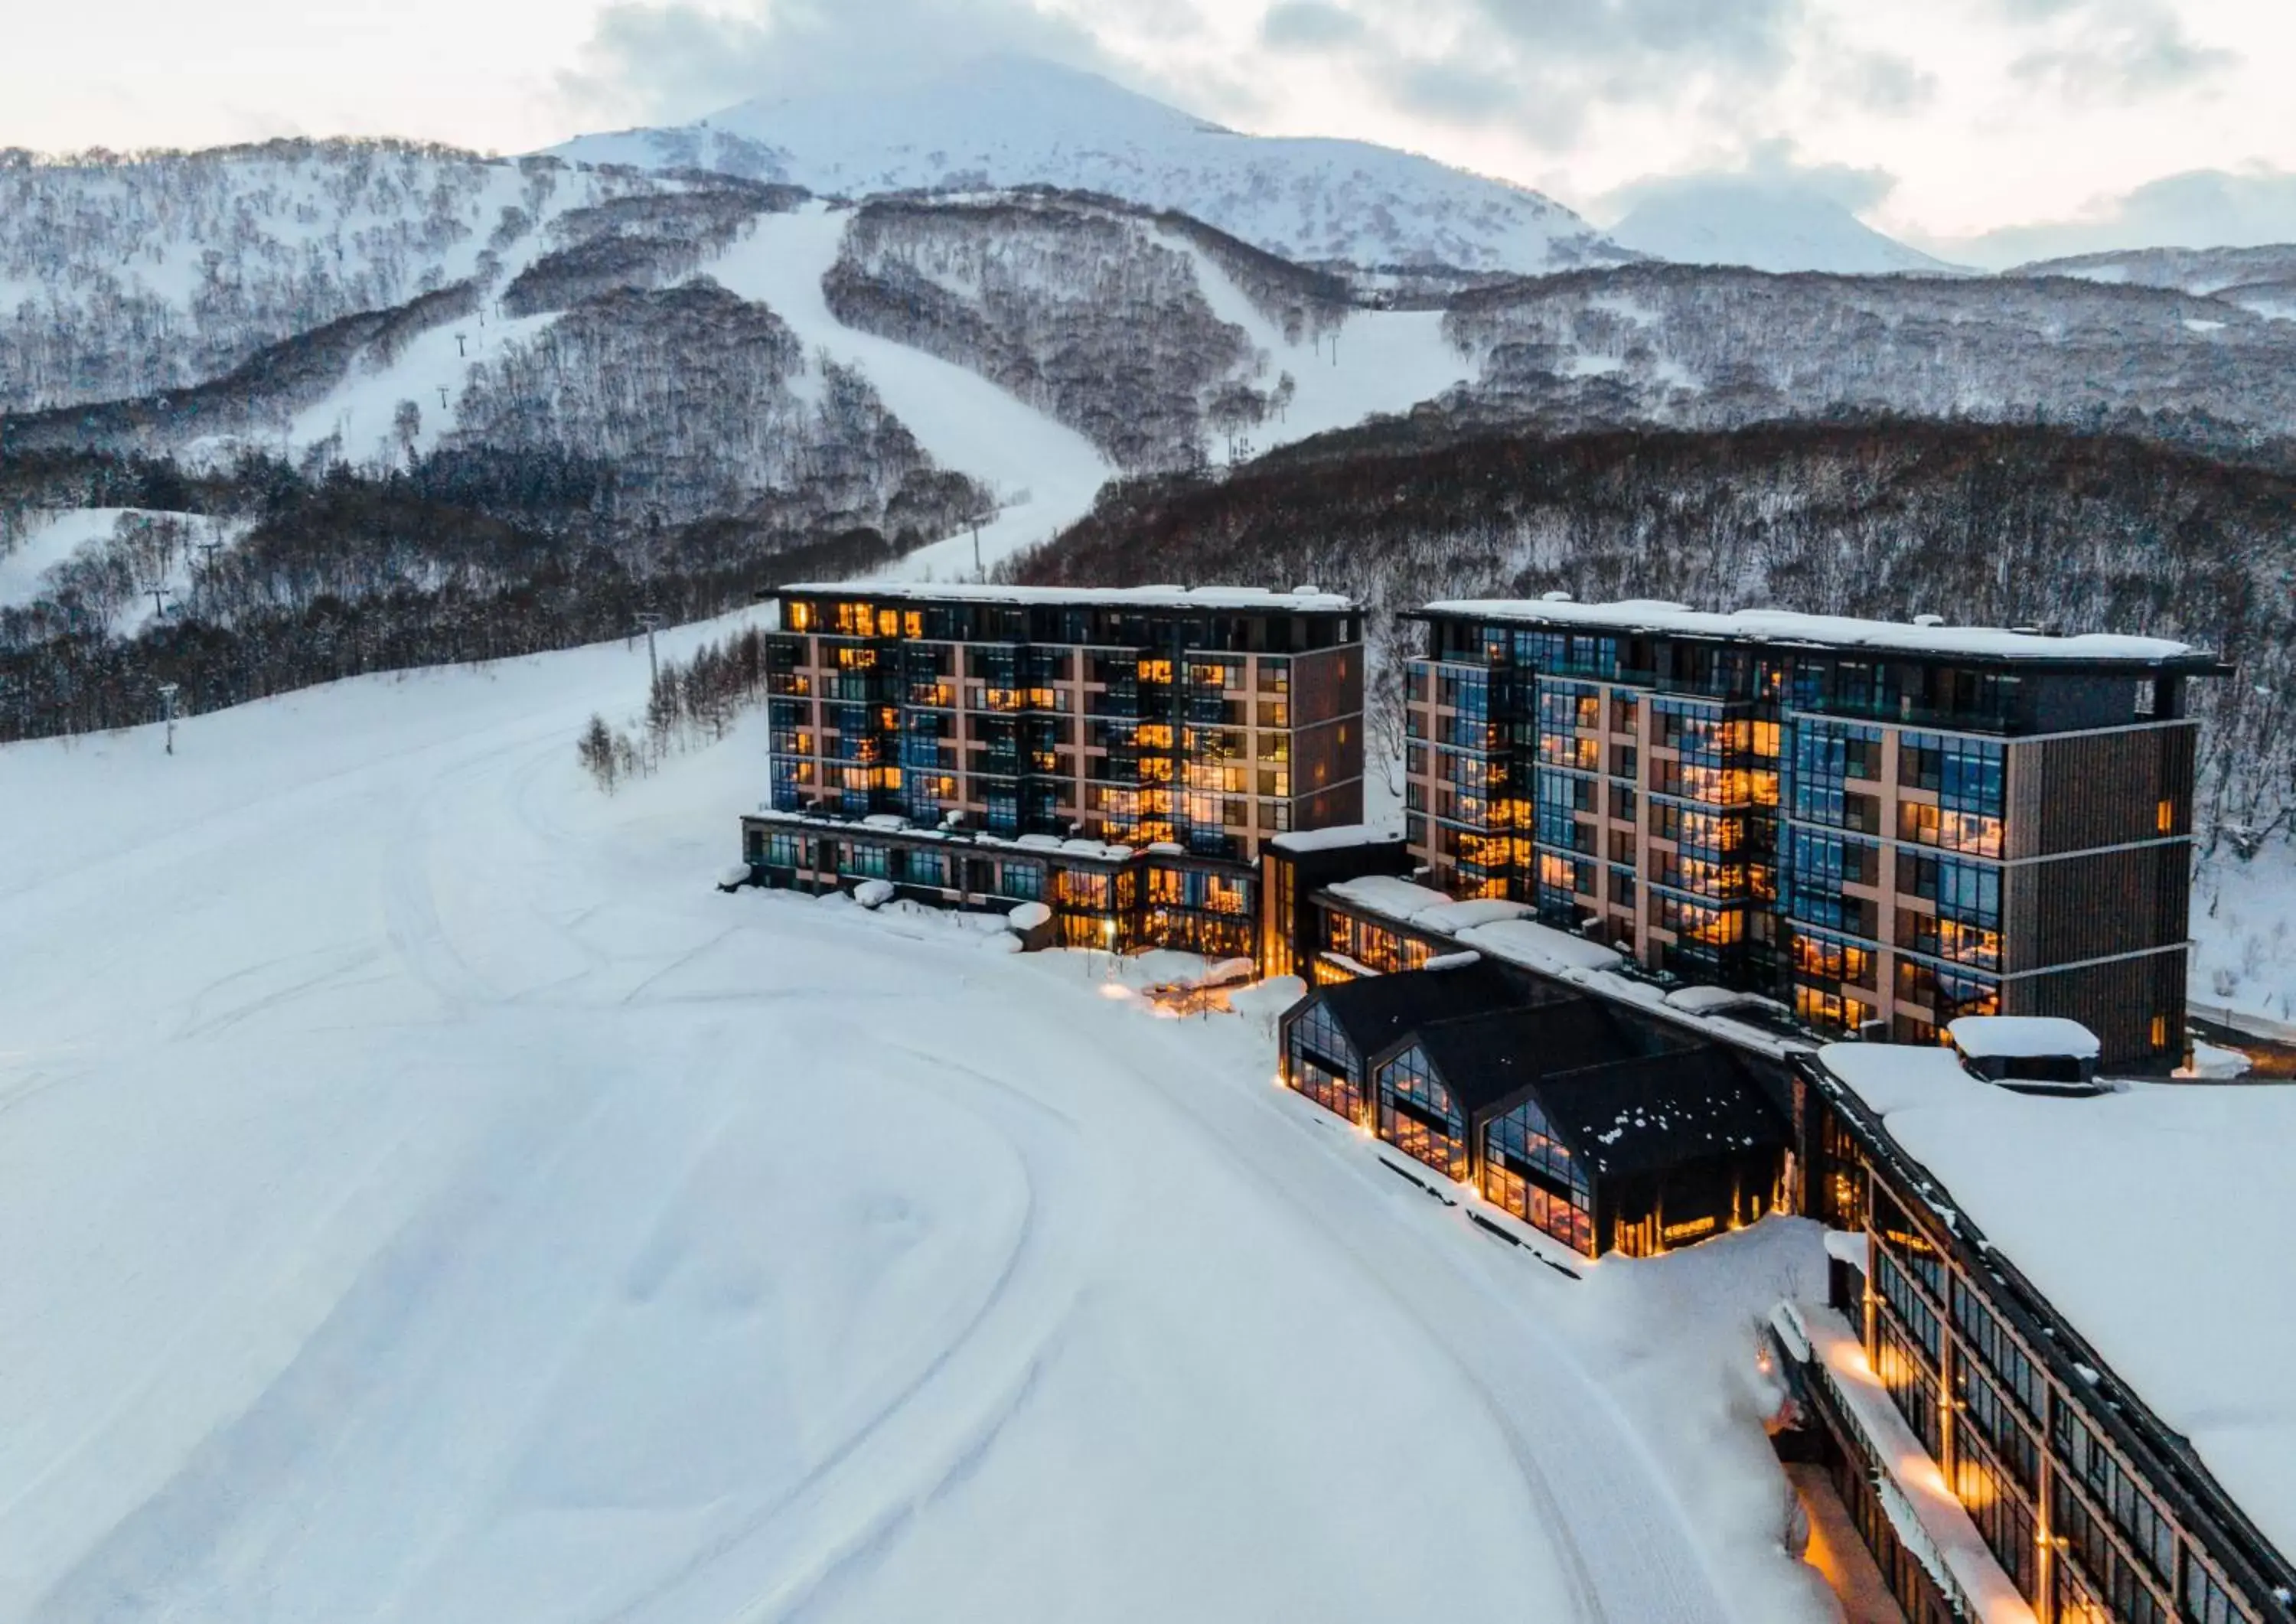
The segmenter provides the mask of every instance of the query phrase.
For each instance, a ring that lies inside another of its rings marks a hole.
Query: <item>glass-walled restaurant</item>
[[[1652,1254],[1752,1222],[1785,1202],[1783,1121],[1765,1085],[1745,1060],[1649,1019],[1536,977],[1482,963],[1454,968],[1400,972],[1318,986],[1283,1020],[1278,1043],[1283,1082],[1424,1167],[1436,1181],[1469,1187],[1481,1199],[1585,1258],[1612,1251]]]

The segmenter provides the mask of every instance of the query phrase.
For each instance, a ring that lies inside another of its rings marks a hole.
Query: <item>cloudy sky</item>
[[[1088,68],[1236,127],[1266,133],[1345,135],[1400,146],[1539,187],[1604,223],[1670,176],[1748,171],[1824,191],[1882,229],[1931,249],[1995,261],[2120,242],[2296,241],[2296,4],[2288,0],[729,0],[667,4],[558,0],[97,0],[20,9],[0,58],[0,144],[43,149],[208,144],[284,134],[404,134],[510,152],[537,147],[585,129],[690,119],[750,95],[853,82],[888,84],[962,55],[1021,49]]]

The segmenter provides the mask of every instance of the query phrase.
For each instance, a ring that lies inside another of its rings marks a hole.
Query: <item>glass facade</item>
[[[2096,856],[2135,844],[2190,838],[2188,790],[2143,797],[2141,833],[2073,772],[2042,768],[2044,759],[2081,759],[2087,742],[2048,742],[2180,718],[2181,674],[2131,672],[2128,685],[2054,654],[2047,664],[2016,648],[1951,652],[1951,638],[1870,624],[1829,646],[1830,627],[1685,624],[1672,609],[1574,605],[1453,605],[1426,613],[1426,649],[1406,679],[1406,824],[1411,849],[1450,895],[1522,901],[1546,923],[1622,947],[1656,977],[1742,988],[1787,1005],[1818,1035],[1932,1042],[1956,1017],[2002,1008],[2004,978],[2030,977],[2036,999],[2099,1028],[2109,1048],[2163,1056],[2177,1036],[2174,1013],[2146,1047],[2134,1019],[2095,1010],[2105,961],[2185,950],[2166,882],[2144,878],[2115,886],[2113,921],[2080,931],[2013,898],[2011,861],[2070,859],[2055,812],[2021,835],[2009,829],[2011,775],[2030,771],[2050,807],[2083,806],[2077,821],[2097,832]],[[2185,783],[2177,746],[2167,734],[2128,747]],[[2005,942],[2011,917],[2047,942],[2048,964]]]
[[[1376,973],[1390,974],[1423,968],[1434,954],[1430,943],[1374,920],[1342,912],[1326,911],[1324,916],[1324,949]]]
[[[1292,1023],[1286,1037],[1284,1073],[1287,1085],[1332,1111],[1355,1123],[1365,1120],[1360,1057],[1349,1039],[1331,1017],[1325,1005],[1317,1000]]]
[[[1456,1182],[1466,1180],[1470,1173],[1465,1118],[1435,1073],[1423,1049],[1415,1044],[1379,1067],[1376,1078],[1378,1136]]]
[[[1481,1188],[1486,1199],[1585,1255],[1595,1255],[1592,1190],[1584,1169],[1556,1135],[1537,1102],[1529,1100],[1486,1124],[1484,1134]]]
[[[2038,1601],[2038,1541],[2035,1520],[2025,1501],[2005,1479],[2001,1469],[1979,1443],[1969,1422],[1957,1418],[1955,1423],[1956,1439],[1954,1490],[1997,1561],[2027,1601]]]

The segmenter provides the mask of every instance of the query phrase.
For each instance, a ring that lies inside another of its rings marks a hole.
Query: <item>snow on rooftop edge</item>
[[[1881,1116],[1887,1131],[1943,1188],[1937,1200],[1951,1203],[2040,1292],[2165,1425],[2186,1437],[2205,1467],[2284,1556],[2296,1555],[2296,1389],[2286,1381],[2286,1349],[2296,1341],[2296,1272],[2286,1266],[2285,1236],[2296,1233],[2296,1182],[2285,1177],[2286,1146],[2296,1142],[2296,1087],[2129,1083],[2098,1097],[2030,1096],[1972,1078],[1945,1048],[1856,1043],[1827,1045],[1817,1054],[1829,1071]]]
[[[2152,663],[2210,657],[2190,644],[2164,639],[2118,634],[2053,635],[1989,627],[1912,624],[1767,609],[1710,611],[1656,600],[1629,600],[1603,603],[1545,599],[1460,599],[1429,603],[1423,613],[1762,642],[1857,646],[1923,654],[1950,654],[2018,660]]]
[[[774,589],[778,595],[805,595],[872,601],[964,602],[1025,605],[1108,605],[1159,608],[1315,612],[1352,612],[1360,605],[1339,593],[1238,586],[1031,586],[968,583],[896,582],[864,579],[789,584]]]

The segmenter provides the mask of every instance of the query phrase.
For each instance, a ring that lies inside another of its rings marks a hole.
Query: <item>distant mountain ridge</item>
[[[1352,140],[1244,135],[1088,75],[1027,58],[998,57],[967,64],[895,95],[840,91],[742,103],[693,126],[584,135],[551,151],[570,160],[660,170],[700,167],[851,197],[908,191],[984,191],[1040,184],[1185,213],[1259,248],[1307,265],[1355,268],[1445,267],[1470,272],[1524,274],[1622,263],[1635,258],[1566,208],[1530,189],[1454,168],[1427,158]]]
[[[1679,264],[1735,267],[1775,273],[1816,271],[1840,275],[1957,275],[1961,269],[1898,242],[1864,224],[1849,209],[1809,187],[1752,176],[1715,176],[1662,183],[1612,226],[1611,235],[1620,245],[1652,258]]]
[[[2003,275],[2014,277],[2064,277],[2098,283],[2169,289],[2216,299],[2264,316],[2296,319],[2296,243],[2233,248],[2154,248],[2098,253],[2029,263]]]

